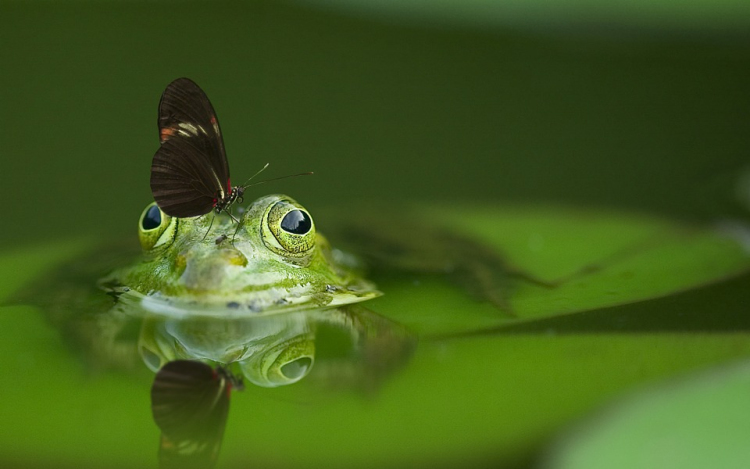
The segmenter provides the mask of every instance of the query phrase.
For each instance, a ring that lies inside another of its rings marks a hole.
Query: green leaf
[[[747,467],[750,460],[750,446],[747,439],[750,434],[750,362],[745,361],[643,390],[624,398],[579,426],[575,432],[564,437],[550,455],[547,467],[552,469],[623,468],[674,468],[687,469]]]
[[[385,296],[371,302],[372,308],[425,334],[448,334],[625,304],[661,297],[727,279],[750,269],[750,258],[740,243],[713,227],[693,226],[645,215],[558,207],[530,206],[461,207],[421,208],[424,218],[465,236],[472,237],[489,246],[515,269],[528,276],[548,282],[560,282],[556,287],[546,287],[526,281],[517,281],[505,286],[513,317],[501,314],[492,305],[477,303],[455,288],[446,288],[446,281],[431,275],[401,275],[376,280]]]

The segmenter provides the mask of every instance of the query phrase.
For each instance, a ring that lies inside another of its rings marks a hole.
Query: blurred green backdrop
[[[207,92],[221,120],[234,180],[239,182],[269,161],[268,177],[313,169],[315,177],[279,182],[260,191],[287,192],[312,209],[350,199],[405,200],[540,200],[634,208],[694,218],[740,213],[731,184],[750,154],[750,36],[736,24],[750,25],[750,6],[740,3],[693,2],[690,8],[665,2],[629,7],[618,3],[561,5],[477,2],[401,2],[404,8],[388,9],[388,3],[347,2],[39,2],[0,3],[0,155],[6,211],[15,228],[2,230],[0,238],[13,242],[42,238],[50,225],[66,235],[94,229],[131,230],[142,207],[150,200],[148,175],[151,158],[157,147],[156,108],[165,84],[179,76],[193,77]]]

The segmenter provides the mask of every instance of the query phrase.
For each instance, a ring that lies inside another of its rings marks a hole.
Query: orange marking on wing
[[[175,129],[170,127],[165,127],[167,128],[162,128],[160,131],[160,140],[162,143],[174,135],[176,131]]]

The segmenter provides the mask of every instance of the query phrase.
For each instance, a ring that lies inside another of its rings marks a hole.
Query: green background
[[[560,2],[341,2],[0,2],[0,193],[5,201],[0,239],[5,252],[0,273],[3,296],[46,267],[43,261],[68,256],[71,245],[48,242],[86,237],[91,244],[133,236],[140,211],[151,199],[147,178],[152,154],[157,149],[156,106],[166,83],[188,75],[204,88],[219,114],[234,181],[238,183],[269,161],[268,177],[313,170],[315,175],[251,189],[247,196],[286,192],[311,210],[374,202],[398,208],[426,201],[431,207],[518,204],[552,208],[562,206],[599,210],[632,227],[630,212],[707,225],[727,217],[746,221],[748,155],[750,151],[750,7],[744,2]],[[365,464],[393,466],[487,463],[509,467],[533,466],[571,424],[626,392],[651,382],[750,355],[747,274],[731,281],[664,298],[517,324],[448,340],[422,341],[410,366],[371,397],[343,392],[327,398],[305,396],[306,389],[252,390],[234,399],[221,463],[231,467],[250,462],[265,467]],[[2,309],[3,382],[0,462],[45,467],[52,461],[76,467],[84,465],[154,466],[158,432],[149,418],[147,370],[134,376],[87,371],[37,309],[16,306]],[[398,295],[416,280],[411,277],[376,279],[387,295],[373,303],[375,310],[397,314],[422,333],[466,332],[460,315],[420,322]],[[488,311],[438,284],[435,297],[486,318]],[[513,260],[553,272],[555,267],[531,256]],[[487,232],[481,215],[461,220]],[[512,235],[486,238],[514,243]],[[533,294],[519,299],[534,307]]]
[[[0,236],[13,242],[44,238],[50,226],[63,233],[108,229],[132,229],[136,215],[149,200],[148,169],[157,146],[156,109],[163,88],[175,77],[190,76],[206,90],[220,118],[234,180],[241,181],[270,161],[269,177],[313,170],[317,175],[254,189],[258,195],[271,191],[288,192],[311,210],[343,200],[534,200],[633,208],[688,217],[738,214],[732,184],[747,160],[750,107],[750,40],[739,32],[684,28],[668,34],[657,27],[639,29],[625,17],[603,23],[605,31],[596,33],[579,26],[569,33],[529,27],[474,29],[462,21],[443,29],[415,21],[394,22],[262,0],[258,2],[124,2],[2,3],[0,13],[0,135],[3,175],[2,194],[15,229],[3,229]],[[548,11],[540,3],[535,18],[557,18],[558,6]]]

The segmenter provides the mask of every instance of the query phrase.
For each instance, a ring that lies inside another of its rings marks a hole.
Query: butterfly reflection
[[[210,468],[214,466],[218,458],[228,414],[232,389],[244,389],[242,380],[223,367],[219,366],[215,368],[201,362],[189,360],[175,360],[167,363],[157,372],[151,390],[152,413],[155,422],[161,431],[159,454],[159,467],[163,469],[168,468]]]

